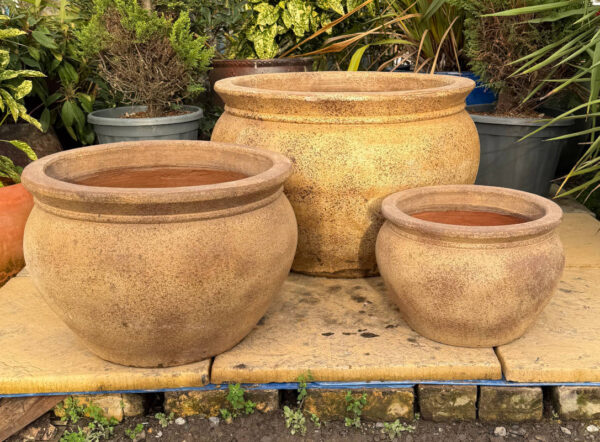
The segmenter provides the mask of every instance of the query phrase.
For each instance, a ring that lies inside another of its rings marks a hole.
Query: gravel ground
[[[139,434],[135,440],[188,442],[195,441],[244,441],[270,442],[307,440],[312,441],[383,441],[390,440],[389,436],[383,433],[383,423],[364,423],[360,429],[345,427],[343,423],[335,422],[323,424],[319,430],[311,423],[307,421],[307,431],[305,437],[291,435],[285,425],[283,413],[279,411],[264,415],[259,413],[235,419],[232,423],[228,424],[221,420],[217,422],[195,416],[177,420],[163,429],[150,410],[148,416],[127,418],[115,428],[114,437],[110,440],[127,441],[133,440],[125,432],[143,423],[143,432]],[[547,419],[541,422],[502,426],[472,422],[440,424],[421,420],[410,422],[416,428],[412,431],[404,431],[394,440],[410,442],[425,441],[490,441],[494,442],[511,441],[581,441],[600,440],[600,432],[589,431],[599,428],[588,422],[562,422],[556,419]],[[12,437],[8,441],[34,440],[27,437],[34,437],[38,440],[59,441],[65,430],[73,429],[77,430],[77,426],[64,426],[48,413],[17,435]],[[88,423],[83,419],[77,424],[84,428]]]

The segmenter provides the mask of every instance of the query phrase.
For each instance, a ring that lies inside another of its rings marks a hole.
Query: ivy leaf
[[[49,49],[58,49],[58,47],[55,43],[53,39],[44,33],[38,30],[34,30],[31,34],[32,34],[33,38],[42,46]]]

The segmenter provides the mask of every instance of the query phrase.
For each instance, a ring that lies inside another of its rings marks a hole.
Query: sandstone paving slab
[[[506,379],[510,381],[525,382],[600,382],[600,269],[570,269],[565,270],[557,292],[536,323],[520,338],[508,344],[497,348],[497,354],[500,359]]]
[[[50,309],[46,303],[40,298],[29,277],[24,276],[11,279],[0,291],[0,394],[48,393],[129,390],[143,390],[202,386],[209,382],[210,360],[173,368],[157,369],[133,368],[110,363],[99,358],[92,354]]]
[[[591,268],[596,268],[600,269],[600,221],[588,214],[584,213],[564,213],[563,221],[559,229],[559,234],[564,247],[566,262],[566,267]]]
[[[492,348],[471,349],[448,346],[423,338],[409,328],[400,317],[398,310],[388,299],[381,278],[348,279],[330,279],[291,274],[269,311],[251,333],[237,346],[215,358],[211,372],[211,383],[236,382],[258,383],[275,382],[295,382],[298,376],[310,370],[315,381],[375,381],[501,379],[501,368]]]

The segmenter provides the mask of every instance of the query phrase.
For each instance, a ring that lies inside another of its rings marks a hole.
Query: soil
[[[82,185],[91,186],[119,188],[160,188],[194,186],[214,184],[239,180],[248,177],[240,173],[228,171],[212,169],[176,168],[177,167],[165,168],[153,167],[155,168],[140,168],[118,169],[102,172],[75,180],[74,183]]]
[[[147,111],[131,113],[126,113],[120,116],[119,118],[131,119],[144,118],[169,117],[167,116],[177,116],[191,113],[190,111],[178,110],[172,110],[170,111],[161,113],[160,115],[150,115]]]
[[[143,432],[136,440],[175,442],[212,441],[249,441],[264,442],[297,441],[303,440],[340,442],[345,441],[387,441],[391,438],[383,433],[382,424],[363,422],[361,429],[345,427],[342,422],[334,422],[324,423],[319,430],[307,418],[307,431],[305,437],[291,435],[286,427],[282,410],[266,414],[257,413],[235,419],[230,425],[221,421],[215,425],[207,419],[196,416],[184,418],[185,422],[181,426],[174,422],[163,429],[154,416],[155,411],[149,412],[147,416],[127,418],[115,428],[114,436],[111,440],[132,442],[124,431],[133,429],[138,424],[144,424]],[[489,442],[518,441],[537,442],[555,442],[569,440],[577,441],[600,440],[600,433],[590,433],[586,429],[590,422],[564,422],[554,419],[547,419],[540,422],[514,425],[488,424],[477,422],[437,423],[421,420],[409,422],[416,427],[414,431],[404,431],[395,441],[418,442],[474,441]],[[8,439],[9,442],[26,440],[26,435],[32,433],[32,429],[41,429],[37,434],[42,434],[54,424],[55,428],[53,437],[43,440],[58,441],[66,429],[77,431],[77,426],[63,426],[49,412],[17,435]],[[501,425],[506,431],[506,437],[497,436],[493,433]],[[83,419],[77,423],[82,428],[87,425],[87,420]]]
[[[520,217],[490,212],[476,211],[427,211],[410,215],[412,217],[431,222],[443,224],[470,226],[500,226],[524,223],[530,220]]]

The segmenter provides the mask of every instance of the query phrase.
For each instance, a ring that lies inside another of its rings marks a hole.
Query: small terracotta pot
[[[172,366],[200,360],[228,350],[245,336],[261,318],[289,272],[297,241],[297,227],[293,211],[283,192],[283,183],[291,171],[291,162],[282,155],[238,146],[198,141],[143,141],[100,145],[67,151],[46,157],[28,166],[23,173],[23,184],[35,195],[35,205],[25,229],[25,257],[35,285],[53,309],[93,352],[105,359],[126,365],[148,367]],[[244,175],[248,178],[214,184],[173,187],[101,187],[78,184],[93,176],[123,176],[124,171],[148,171],[152,168],[179,168],[174,177],[192,170],[209,169]]]
[[[505,344],[521,336],[536,319],[552,296],[558,285],[564,265],[563,249],[557,232],[562,216],[561,208],[551,201],[536,195],[506,188],[466,185],[452,185],[420,188],[392,194],[383,201],[382,210],[386,220],[378,235],[376,250],[378,266],[390,293],[406,322],[416,331],[426,337],[446,344],[471,347],[487,347]],[[486,220],[476,219],[479,215],[466,213],[464,218],[456,222],[474,221],[475,226],[446,224],[423,220],[438,211],[438,221],[450,222],[449,215],[457,215],[457,211],[485,213]],[[507,225],[493,225],[515,222],[521,222]]]
[[[21,183],[0,188],[0,286],[4,285],[9,278],[17,273],[24,267],[25,263],[23,255],[23,238],[26,221],[33,207],[33,198]]]

